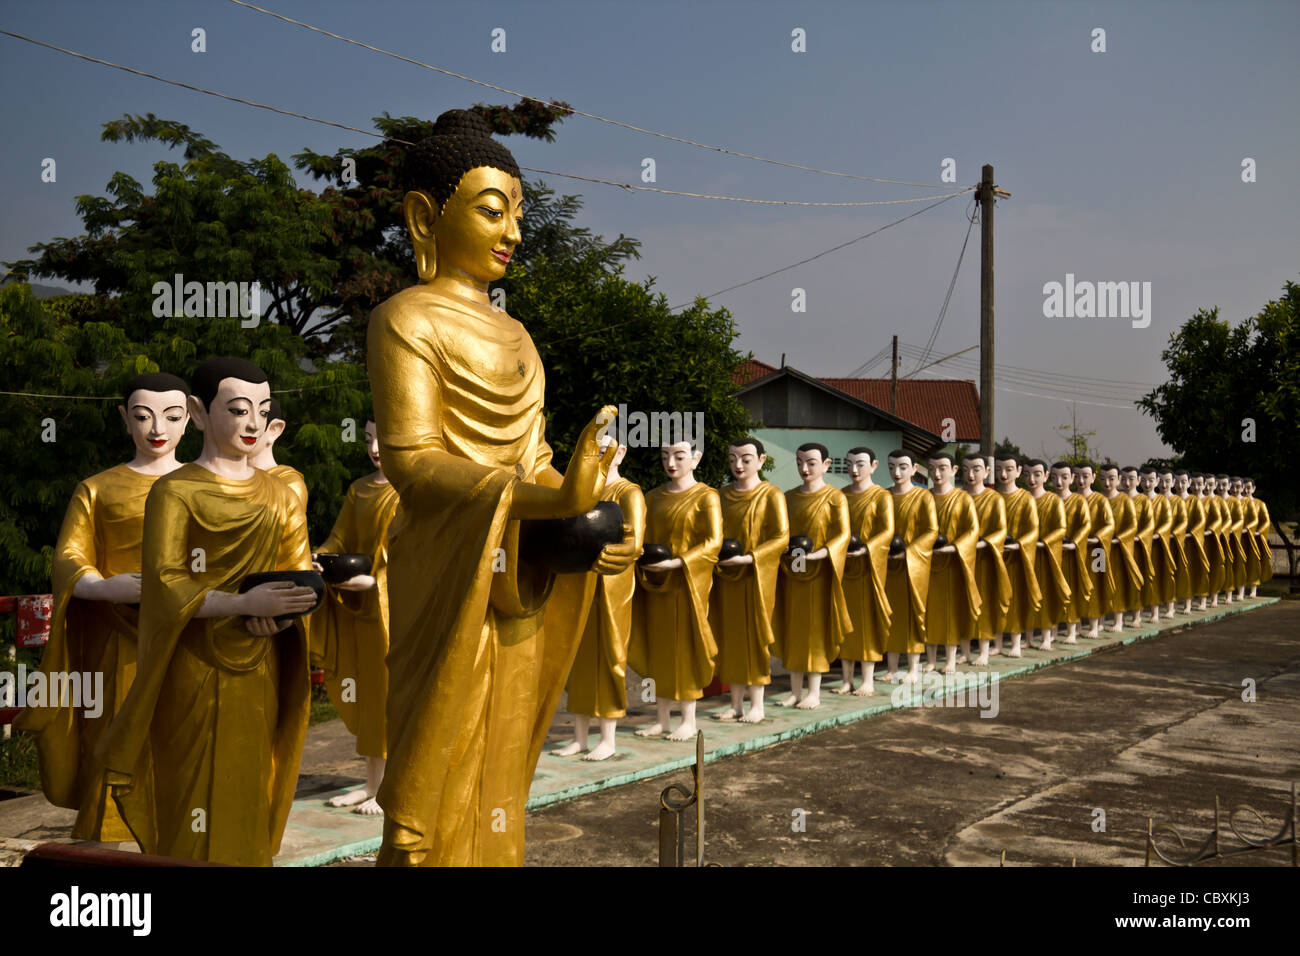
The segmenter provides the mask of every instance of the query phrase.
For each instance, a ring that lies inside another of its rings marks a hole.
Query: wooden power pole
[[[890,414],[897,416],[898,361],[898,336],[894,335],[892,339],[891,377],[890,396]]]
[[[996,440],[994,420],[995,389],[994,382],[994,215],[995,197],[1011,197],[1009,192],[996,188],[994,181],[994,166],[985,164],[982,171],[982,178],[977,194],[981,210],[981,276],[980,309],[980,452],[987,460],[993,453]]]

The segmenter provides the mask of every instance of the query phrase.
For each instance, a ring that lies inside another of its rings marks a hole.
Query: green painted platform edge
[[[1193,627],[1231,615],[1261,608],[1279,602],[1278,597],[1260,597],[1196,613],[1196,619],[1175,620],[1120,635],[1109,634],[1103,642],[1060,653],[1053,649],[1051,658],[1021,662],[1002,670],[967,672],[995,675],[999,683],[1007,679],[1028,674],[1048,666],[1084,658],[1111,647],[1124,646],[1182,627]],[[820,720],[705,749],[704,763],[709,764],[728,756],[754,751],[837,727],[849,725],[882,713],[921,706],[938,696],[950,696],[938,687],[922,694],[920,701],[911,698],[907,702],[874,704],[858,710],[829,716]],[[614,787],[691,767],[694,763],[694,753],[686,753],[681,757],[643,768],[533,796],[526,802],[526,810],[534,810]]]
[[[318,867],[349,857],[360,856],[376,852],[382,844],[382,835],[330,848],[309,856],[281,862],[273,861],[273,865],[279,867]]]

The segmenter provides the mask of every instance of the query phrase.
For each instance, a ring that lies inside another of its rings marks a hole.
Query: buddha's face
[[[1160,473],[1157,488],[1160,494],[1167,495],[1171,493],[1174,485],[1174,476],[1171,472]]]
[[[1103,469],[1100,474],[1100,478],[1104,494],[1108,497],[1114,497],[1118,492],[1120,488],[1120,472],[1116,469]]]
[[[1139,483],[1139,477],[1137,471],[1123,471],[1121,479],[1121,488],[1127,494],[1132,495],[1136,494]]]
[[[1186,474],[1174,475],[1174,492],[1181,497],[1187,493],[1190,485],[1190,476]]]
[[[1158,482],[1158,475],[1154,472],[1144,472],[1140,474],[1140,482],[1139,486],[1142,493],[1149,495],[1155,492]]]
[[[118,407],[139,455],[155,460],[174,451],[184,433],[189,420],[186,394],[179,390],[157,391],[137,389],[129,396],[128,405]]]
[[[669,479],[678,479],[693,473],[703,454],[698,451],[693,451],[689,442],[684,441],[670,445],[666,445],[661,448],[661,462],[665,472]]]
[[[1074,487],[1075,491],[1082,494],[1088,494],[1092,489],[1094,478],[1094,470],[1089,466],[1079,466],[1073,469]]]
[[[1036,493],[1044,486],[1046,479],[1046,471],[1042,465],[1036,464],[1030,465],[1025,473],[1025,479],[1030,491]]]
[[[870,478],[874,471],[875,464],[868,453],[852,453],[845,458],[852,480],[859,483],[864,482]]]
[[[983,488],[987,475],[987,468],[983,457],[965,458],[962,467],[963,482],[967,489],[972,492]]]
[[[1243,490],[1246,497],[1253,498],[1255,487],[1254,482],[1248,479],[1244,483]]]
[[[887,465],[892,480],[895,486],[900,487],[910,484],[915,470],[915,465],[909,457],[892,457],[887,458]]]
[[[1022,466],[1013,458],[997,459],[995,463],[995,475],[997,484],[1005,488],[1013,486],[1022,473]]]
[[[1055,491],[1063,496],[1068,496],[1073,480],[1073,473],[1072,468],[1053,468],[1051,478],[1053,487]]]
[[[955,475],[955,466],[948,458],[935,458],[929,460],[928,465],[931,479],[935,489],[949,486]]]
[[[256,451],[261,437],[267,426],[271,400],[269,383],[251,383],[235,378],[227,378],[222,380],[209,408],[205,410],[197,396],[191,396],[190,407],[196,424],[205,434],[205,444],[211,441],[219,453],[233,457],[253,455]]]
[[[374,467],[380,468],[379,442],[377,432],[377,427],[374,421],[366,421],[364,432],[364,437],[366,445],[367,453]]]
[[[1232,479],[1230,486],[1230,491],[1233,496],[1238,496],[1242,493],[1243,482],[1239,479]]]
[[[823,460],[820,450],[816,449],[796,452],[796,464],[799,475],[804,482],[813,481],[823,476],[829,465],[829,461]]]
[[[1204,487],[1204,478],[1200,475],[1195,475],[1190,478],[1189,486],[1191,493],[1199,497],[1202,495]]]
[[[1228,477],[1224,476],[1217,479],[1217,490],[1219,494],[1226,497],[1229,491],[1230,481]]]
[[[523,194],[520,180],[503,171],[490,167],[476,167],[464,175],[455,193],[450,197],[432,225],[432,233],[436,242],[437,276],[461,280],[486,289],[487,284],[503,278],[509,260],[520,241]]]
[[[741,446],[729,445],[728,454],[728,464],[733,477],[738,481],[746,481],[757,474],[765,461],[765,455],[759,454],[753,444],[746,444]]]

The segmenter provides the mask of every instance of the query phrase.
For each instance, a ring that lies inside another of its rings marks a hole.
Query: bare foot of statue
[[[695,723],[683,721],[681,725],[674,731],[668,735],[667,739],[674,741],[684,741],[693,739],[696,735],[697,729]]]
[[[946,664],[942,670],[942,674],[953,674],[957,673],[957,668],[955,663],[951,664]]]
[[[812,692],[804,696],[795,706],[797,709],[806,710],[813,709],[819,706],[820,702],[820,692]]]
[[[551,752],[553,756],[562,757],[567,757],[579,753],[587,748],[574,740],[565,746],[557,750]]]
[[[358,814],[369,815],[383,815],[383,810],[373,797],[366,800],[354,808],[353,812]]]
[[[365,786],[333,798],[327,801],[326,805],[332,807],[346,807],[355,806],[371,798],[373,795],[365,789]]]
[[[758,705],[752,705],[750,709],[746,714],[739,718],[739,721],[745,723],[761,723],[764,719],[764,710],[762,706]]]
[[[973,662],[974,666],[985,667],[989,665],[989,656],[987,652],[983,652],[977,656]]]
[[[724,710],[711,715],[713,719],[721,721],[733,721],[741,718],[743,714],[731,706]]]
[[[599,761],[607,759],[614,754],[615,748],[613,744],[602,742],[588,753],[583,755],[582,760],[587,761]]]
[[[850,693],[852,690],[852,679],[843,681],[829,692],[842,695]]]
[[[649,726],[641,729],[634,732],[636,736],[643,737],[654,737],[661,736],[664,732],[664,726],[657,722]]]
[[[796,707],[799,703],[800,698],[792,694],[786,697],[773,701],[776,706],[785,707]]]
[[[860,686],[856,689],[852,691],[853,696],[858,697],[863,697],[874,696],[874,680],[866,680],[864,679]]]

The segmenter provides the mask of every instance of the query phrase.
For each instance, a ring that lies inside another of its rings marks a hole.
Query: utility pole
[[[891,379],[890,396],[890,411],[891,415],[897,416],[898,361],[898,336],[895,334],[892,339]]]
[[[994,183],[994,168],[990,163],[983,166],[981,182],[976,194],[980,203],[981,217],[980,380],[980,406],[981,454],[987,459],[992,455],[996,440],[994,420],[994,211],[995,196],[1009,198],[1011,194],[996,187]]]

